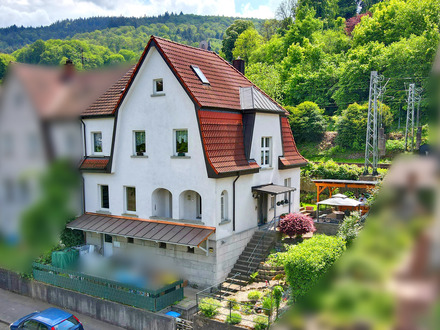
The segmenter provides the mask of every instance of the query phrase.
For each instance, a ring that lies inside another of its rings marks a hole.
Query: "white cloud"
[[[267,18],[273,17],[274,10],[273,1],[278,2],[281,0],[271,0],[266,4],[253,7],[252,0],[242,7],[240,12],[236,12],[235,0],[1,0],[0,11],[0,27],[6,27],[14,24],[18,26],[34,26],[47,25],[56,21],[71,18],[98,16],[150,16],[162,14],[166,11],[171,12],[180,12],[207,15],[216,15]]]

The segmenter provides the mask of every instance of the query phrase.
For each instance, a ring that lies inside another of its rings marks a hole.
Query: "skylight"
[[[191,65],[191,67],[194,71],[203,84],[210,84],[210,83],[206,77],[198,66]]]

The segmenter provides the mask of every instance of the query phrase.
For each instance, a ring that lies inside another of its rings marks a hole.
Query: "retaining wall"
[[[147,329],[154,330],[175,330],[176,327],[174,318],[168,316],[154,313],[129,306],[101,299],[76,292],[53,286],[33,280],[28,280],[21,277],[17,274],[8,270],[0,269],[0,288],[47,302],[54,305],[71,310],[120,327],[131,330]]]

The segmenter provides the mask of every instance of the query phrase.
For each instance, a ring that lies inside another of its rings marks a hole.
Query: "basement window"
[[[132,244],[134,243],[134,238],[130,237],[127,238],[127,243]]]
[[[166,249],[166,243],[162,242],[159,242],[159,248],[164,249]]]
[[[187,253],[195,254],[194,253],[195,250],[194,247],[189,247],[188,245],[187,249]]]
[[[191,65],[191,67],[203,84],[205,84],[209,85],[210,83],[209,81],[203,73],[201,69],[197,66]]]

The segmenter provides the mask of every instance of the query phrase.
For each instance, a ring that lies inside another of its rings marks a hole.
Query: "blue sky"
[[[173,12],[178,12],[182,11],[187,14],[191,13],[196,14],[267,18],[272,18],[277,7],[281,0],[0,0],[0,27],[5,27],[15,24],[19,26],[34,26],[47,25],[56,21],[68,18],[74,18],[96,16],[105,16],[109,15],[116,16],[149,16],[162,14],[166,11]]]

